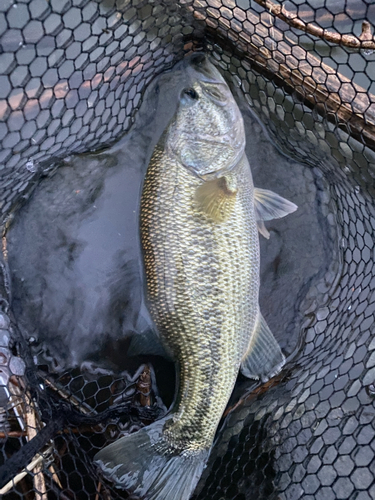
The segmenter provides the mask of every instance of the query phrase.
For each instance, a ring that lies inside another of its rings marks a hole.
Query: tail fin
[[[137,432],[122,438],[101,450],[95,457],[95,461],[102,471],[104,476],[115,483],[116,487],[126,490],[138,496],[144,500],[188,500],[192,494],[205,466],[210,451],[206,449],[196,452],[185,451],[178,453],[169,445],[163,435],[163,429],[166,417]]]

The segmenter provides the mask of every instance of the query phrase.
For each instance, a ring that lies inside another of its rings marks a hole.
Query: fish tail
[[[126,490],[145,500],[188,500],[192,494],[205,466],[209,453],[208,449],[196,451],[178,451],[169,444],[163,433],[164,425],[169,416],[148,426],[135,433],[121,438],[98,452],[94,459],[105,477],[114,482],[116,487]]]

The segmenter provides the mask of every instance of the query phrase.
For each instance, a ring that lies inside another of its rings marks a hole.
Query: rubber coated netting
[[[80,302],[90,285],[71,294],[69,268],[88,247],[66,237],[65,224],[73,226],[82,211],[92,216],[95,205],[108,185],[106,175],[125,161],[129,166],[123,184],[136,185],[142,173],[130,165],[151,136],[141,139],[153,107],[142,108],[149,87],[158,81],[163,95],[163,74],[190,51],[205,51],[222,71],[240,105],[247,127],[247,151],[257,185],[275,190],[300,205],[296,215],[272,225],[270,242],[262,242],[261,309],[289,359],[282,373],[264,385],[239,379],[196,494],[196,500],[305,499],[327,500],[342,499],[370,500],[375,498],[375,341],[374,334],[375,294],[374,234],[375,230],[375,59],[371,24],[375,22],[375,5],[369,0],[291,0],[280,4],[263,0],[185,0],[181,1],[103,0],[1,0],[0,7],[0,203],[3,227],[0,290],[0,491],[4,499],[125,499],[127,494],[102,481],[91,461],[96,452],[109,442],[162,416],[174,397],[174,367],[155,356],[126,359],[126,337],[118,339],[116,327],[131,332],[141,287],[125,260],[113,271],[128,278],[128,290],[110,291],[106,311],[80,337],[78,327],[85,314]],[[129,131],[134,140],[118,152],[115,141]],[[64,301],[57,307],[51,297],[65,289]],[[101,367],[102,358],[111,359],[110,366]],[[102,339],[103,327],[113,332]]]

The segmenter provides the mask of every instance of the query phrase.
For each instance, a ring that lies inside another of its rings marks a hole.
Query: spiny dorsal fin
[[[226,175],[217,179],[205,182],[197,188],[195,195],[195,200],[199,209],[206,213],[208,215],[216,222],[222,222],[228,218],[234,207],[236,199],[237,190],[236,181],[234,177],[230,175]]]
[[[271,236],[262,221],[281,218],[295,211],[298,207],[293,203],[278,195],[272,191],[258,188],[254,188],[254,205],[256,218],[259,232],[267,239]]]

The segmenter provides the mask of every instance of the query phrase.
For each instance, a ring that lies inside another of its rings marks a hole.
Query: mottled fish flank
[[[265,380],[279,371],[284,363],[284,356],[260,313],[258,302],[259,280],[259,232],[268,237],[263,221],[284,216],[298,208],[294,204],[269,191],[254,189],[250,168],[245,153],[245,135],[242,117],[228,86],[216,68],[201,54],[195,54],[185,64],[189,86],[182,92],[177,113],[155,149],[146,174],[141,201],[141,235],[147,286],[148,307],[164,347],[177,363],[179,377],[179,390],[172,412],[166,417],[132,435],[124,437],[100,451],[95,457],[105,475],[119,486],[146,500],[189,500],[206,463],[216,430],[234,386],[239,370],[246,376]]]

